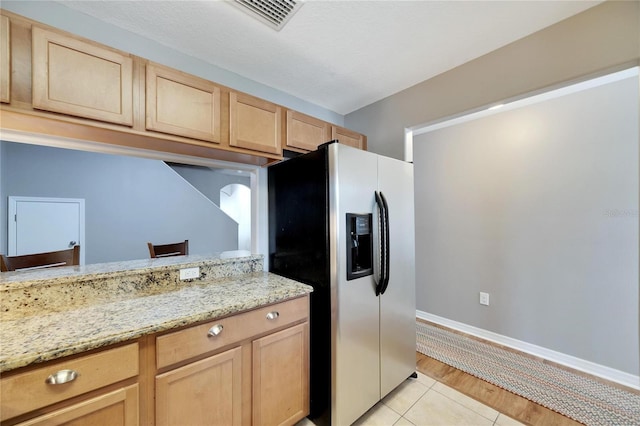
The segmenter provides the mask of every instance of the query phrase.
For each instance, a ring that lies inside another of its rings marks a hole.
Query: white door
[[[12,256],[68,249],[77,244],[81,245],[80,254],[80,263],[84,264],[86,248],[84,242],[84,199],[48,198],[10,196],[8,212],[8,255]]]

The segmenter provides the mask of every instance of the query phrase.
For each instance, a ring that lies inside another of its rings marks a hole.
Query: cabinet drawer
[[[215,350],[250,338],[304,319],[308,317],[308,296],[306,296],[257,309],[175,332],[158,337],[156,341],[157,367],[162,368]],[[220,332],[216,335],[208,336],[216,328]]]
[[[0,379],[1,397],[1,419],[5,420],[87,392],[138,375],[138,343],[124,346],[69,360],[54,362],[33,370]],[[62,370],[71,370],[77,372],[77,377],[73,380],[63,384],[48,384],[44,381],[49,377]]]

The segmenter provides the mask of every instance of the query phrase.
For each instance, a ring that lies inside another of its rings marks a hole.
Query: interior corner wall
[[[416,205],[416,245],[417,309],[426,312],[637,376],[639,372],[639,221],[639,80],[637,75],[625,79],[564,96],[425,133],[414,138]],[[479,292],[490,292],[490,306],[479,305]]]
[[[640,1],[608,1],[494,51],[345,116],[345,126],[367,135],[369,151],[403,160],[404,129],[473,111],[494,103],[521,97],[546,88],[607,73],[613,70],[640,64]]]
[[[169,166],[209,199],[219,207],[221,206],[220,197],[220,190],[224,187],[231,184],[241,184],[251,188],[250,178],[246,176],[229,174],[229,173],[202,166],[195,166],[184,164],[168,163]]]

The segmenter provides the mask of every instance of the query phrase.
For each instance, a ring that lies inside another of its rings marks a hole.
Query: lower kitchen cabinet
[[[103,418],[107,412],[114,416],[114,420],[103,424],[113,424],[134,425],[138,424],[138,386],[135,382],[139,371],[139,347],[136,342],[127,345],[103,350],[90,354],[46,363],[36,368],[4,373],[0,381],[0,420],[5,424],[15,424],[17,419],[29,419],[25,424],[59,424],[67,422],[71,424],[100,424],[102,423],[87,420]]]
[[[254,425],[284,425],[293,424],[307,415],[309,408],[309,383],[308,322],[300,324],[253,341],[253,355],[252,359],[253,381],[253,392],[252,415]]]
[[[174,331],[145,336],[131,343],[106,348],[4,373],[0,381],[0,422],[4,425],[117,425],[128,426],[141,424],[165,426],[200,425],[293,425],[309,413],[309,296],[305,295],[223,318],[193,325]]]
[[[138,401],[138,385],[134,384],[105,394],[54,412],[20,423],[21,426],[70,425],[99,425],[122,426],[133,426],[139,424]]]
[[[251,372],[242,369],[243,347],[239,346],[156,376],[156,425],[163,426],[187,424],[194,425],[242,425],[243,374],[252,376],[251,389],[252,396],[251,413],[252,425],[292,425],[307,415],[309,406],[308,322],[299,324],[254,340],[247,347],[252,347]]]
[[[199,324],[161,335],[156,337],[156,355],[158,372],[155,382],[155,402],[156,422],[157,426],[180,425],[238,425],[251,423],[256,426],[292,425],[306,416],[309,410],[309,296],[304,296],[213,321]]]
[[[242,349],[238,347],[156,376],[156,424],[160,426],[171,425],[240,425],[242,410]]]

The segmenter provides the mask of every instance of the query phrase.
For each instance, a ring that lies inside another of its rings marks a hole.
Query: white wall
[[[427,133],[416,137],[414,147],[416,210],[417,309],[635,375],[639,372],[638,250],[639,138],[638,75],[616,82],[529,106]],[[487,307],[478,304],[478,291],[491,293],[491,304]]]
[[[251,250],[251,189],[245,185],[239,184],[230,184],[221,189],[219,194],[220,200],[220,208],[228,215],[238,223],[238,250]]]

